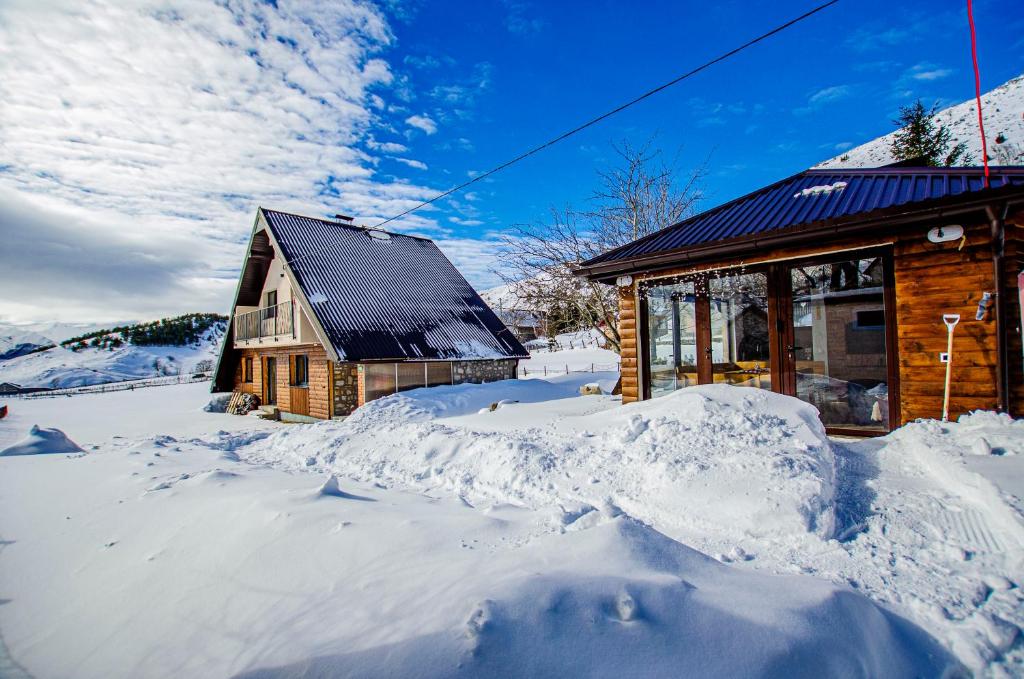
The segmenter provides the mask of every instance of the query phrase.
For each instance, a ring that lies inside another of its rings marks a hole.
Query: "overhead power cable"
[[[398,214],[383,220],[369,228],[378,228],[464,189],[580,132],[648,98],[721,62],[758,43],[783,31],[821,11],[839,2],[839,0],[830,0],[802,14],[683,74],[674,79],[644,93],[629,101],[507,161],[463,183],[449,189]]]

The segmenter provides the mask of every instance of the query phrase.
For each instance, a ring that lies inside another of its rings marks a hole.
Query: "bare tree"
[[[660,151],[652,148],[652,140],[642,146],[636,148],[625,142],[613,147],[620,161],[612,168],[598,172],[598,185],[587,210],[552,209],[548,220],[530,225],[516,225],[502,240],[502,269],[498,273],[524,303],[545,313],[552,324],[560,324],[562,330],[596,329],[605,339],[609,348],[619,351],[617,291],[613,287],[580,278],[573,274],[573,268],[586,260],[671,225],[694,213],[702,194],[701,185],[707,162],[683,177],[674,163],[666,164]]]

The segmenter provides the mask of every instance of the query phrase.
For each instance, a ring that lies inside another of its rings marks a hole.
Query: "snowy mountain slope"
[[[208,329],[197,344],[185,346],[152,345],[146,346],[125,345],[112,350],[90,347],[77,351],[60,346],[0,361],[0,382],[11,382],[27,387],[64,388],[191,372],[199,362],[207,359],[215,361],[223,331],[222,326]]]
[[[134,323],[134,321],[127,321],[123,322],[99,323],[83,322],[79,323],[49,322],[22,323],[0,322],[0,336],[45,338],[51,344],[57,344],[71,337],[99,330],[103,328]]]
[[[9,328],[0,327],[0,362],[38,351],[53,346],[57,343],[38,333],[19,330],[7,333],[2,333]]]
[[[990,165],[1024,165],[1024,75],[1010,80],[982,96],[982,107]],[[953,143],[965,142],[974,165],[982,165],[981,143],[978,130],[976,101],[973,97],[968,100],[938,112],[935,119],[950,129]],[[879,167],[895,162],[890,149],[895,131],[851,149],[816,166],[823,169],[848,167],[853,168]]]

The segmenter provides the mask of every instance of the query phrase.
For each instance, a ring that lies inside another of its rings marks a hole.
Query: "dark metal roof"
[[[982,168],[884,167],[875,169],[844,169],[808,170],[702,213],[594,258],[581,265],[584,269],[600,264],[645,257],[661,253],[818,223],[838,223],[861,220],[898,206],[923,206],[930,202],[985,191]],[[1024,167],[998,167],[990,170],[991,191],[1011,186],[1024,187]]]
[[[529,357],[525,349],[431,240],[395,233],[375,238],[370,230],[348,224],[262,209],[261,213],[310,308],[342,360],[409,359],[455,359]]]

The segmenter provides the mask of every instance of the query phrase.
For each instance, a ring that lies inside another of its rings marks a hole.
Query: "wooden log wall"
[[[305,354],[309,357],[308,389],[303,390],[305,394],[297,394],[300,398],[304,396],[307,402],[308,414],[314,418],[325,419],[330,418],[330,390],[329,377],[330,365],[325,351],[321,345],[302,345],[276,348],[249,348],[240,350],[241,356],[235,378],[235,389],[257,395],[262,401],[263,391],[263,358],[270,357],[276,358],[276,377],[277,407],[284,412],[293,412],[292,391],[300,391],[290,386],[290,355]],[[244,362],[247,357],[253,358],[253,382],[247,383],[242,381]],[[303,410],[303,404],[297,402],[293,405]]]
[[[903,423],[919,418],[941,418],[946,364],[939,361],[939,354],[947,350],[947,329],[942,320],[942,314],[960,314],[961,319],[955,330],[950,409],[951,420],[973,409],[994,409],[998,407],[996,326],[994,308],[980,321],[974,318],[983,292],[995,290],[990,227],[987,223],[964,224],[967,239],[961,249],[959,241],[935,244],[923,237],[923,227],[901,237],[894,246],[894,273],[895,279],[901,419]]]
[[[637,333],[638,321],[638,311],[636,307],[635,287],[631,286],[619,289],[619,325],[622,391],[622,399],[624,404],[639,400],[640,396],[641,381],[638,368],[639,367],[638,352],[639,345]]]

